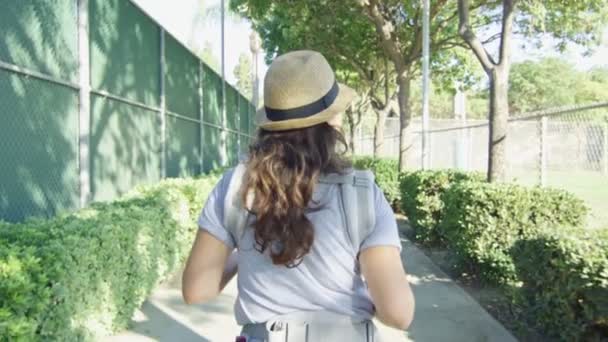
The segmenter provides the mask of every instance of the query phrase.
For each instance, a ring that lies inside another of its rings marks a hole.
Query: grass
[[[571,192],[585,201],[590,209],[590,215],[588,219],[588,224],[590,228],[598,228],[608,226],[608,175],[603,175],[599,172],[576,170],[570,171],[548,171],[546,181],[547,186],[566,190]],[[538,175],[533,173],[525,173],[521,172],[513,181],[528,185],[533,185],[538,183]]]

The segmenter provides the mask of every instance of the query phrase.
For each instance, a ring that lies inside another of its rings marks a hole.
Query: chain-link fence
[[[129,0],[22,0],[3,3],[0,18],[0,118],[0,220],[19,221],[31,216],[51,216],[60,211],[69,211],[93,201],[112,199],[138,184],[154,182],[164,177],[190,176],[236,162],[240,151],[246,147],[251,138],[254,109],[249,101]]]
[[[591,210],[590,224],[595,227],[608,224],[608,102],[588,105],[565,107],[514,116],[509,122],[507,146],[507,170],[508,180],[522,184],[547,186],[565,189],[572,192],[586,201]],[[464,121],[456,120],[430,120],[430,169],[444,169],[448,168],[486,172],[488,156],[488,121]],[[389,118],[386,127],[382,156],[397,158],[399,150],[398,118]],[[415,119],[412,124],[415,138],[408,166],[416,169],[421,167],[421,122]],[[359,154],[373,155],[373,137],[361,137]]]

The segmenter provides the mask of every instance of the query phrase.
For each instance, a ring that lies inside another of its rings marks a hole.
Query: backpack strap
[[[370,170],[354,170],[349,173],[324,175],[319,179],[320,183],[340,185],[340,201],[343,217],[347,230],[348,235],[356,254],[361,244],[369,234],[375,225],[375,211],[373,190],[374,176]],[[224,226],[232,235],[238,244],[244,232],[250,212],[242,204],[240,191],[246,168],[245,164],[241,163],[234,169],[224,201]],[[251,208],[253,201],[253,193],[247,199],[247,207]]]
[[[361,244],[370,233],[375,225],[375,212],[373,188],[374,182],[374,176],[372,172],[368,170],[353,170],[352,172],[342,175],[334,174],[323,176],[320,180],[321,183],[334,184],[338,184],[340,188],[340,198],[343,215],[348,234],[357,255]]]
[[[243,207],[242,199],[240,191],[246,169],[245,164],[241,163],[235,167],[231,177],[224,201],[224,226],[233,237],[238,246],[238,244],[245,230],[250,211]],[[253,200],[253,196],[248,196],[247,201],[247,207],[251,207]]]

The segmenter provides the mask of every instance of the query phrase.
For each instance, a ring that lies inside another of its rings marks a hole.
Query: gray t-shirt
[[[357,252],[373,246],[394,246],[401,249],[400,239],[394,214],[382,191],[374,183],[374,194],[376,223],[369,236],[356,249],[352,246],[340,211],[339,198],[340,194],[338,186],[333,184],[318,184],[313,195],[315,207],[305,214],[313,224],[315,231],[314,241],[311,249],[299,266],[292,268],[274,265],[267,252],[261,255],[254,247],[253,230],[247,228],[239,244],[223,224],[224,200],[233,171],[229,170],[225,173],[208,198],[198,220],[199,227],[225,243],[230,249],[238,248],[238,295],[235,305],[235,313],[238,324],[259,323],[268,321],[276,316],[298,311],[313,311],[324,310],[346,315],[363,320],[370,319],[374,314],[374,307],[365,284],[356,270],[357,262],[356,258]]]

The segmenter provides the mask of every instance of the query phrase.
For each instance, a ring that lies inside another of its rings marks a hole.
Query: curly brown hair
[[[310,250],[314,239],[314,230],[312,224],[305,215],[320,175],[330,173],[342,173],[352,165],[344,156],[348,148],[342,133],[327,123],[323,123],[308,128],[286,131],[270,131],[260,130],[257,139],[249,148],[249,157],[241,194],[243,202],[246,203],[248,193],[253,192],[255,200],[250,210],[257,216],[253,225],[256,250],[262,253],[268,249],[274,264],[295,267]]]

